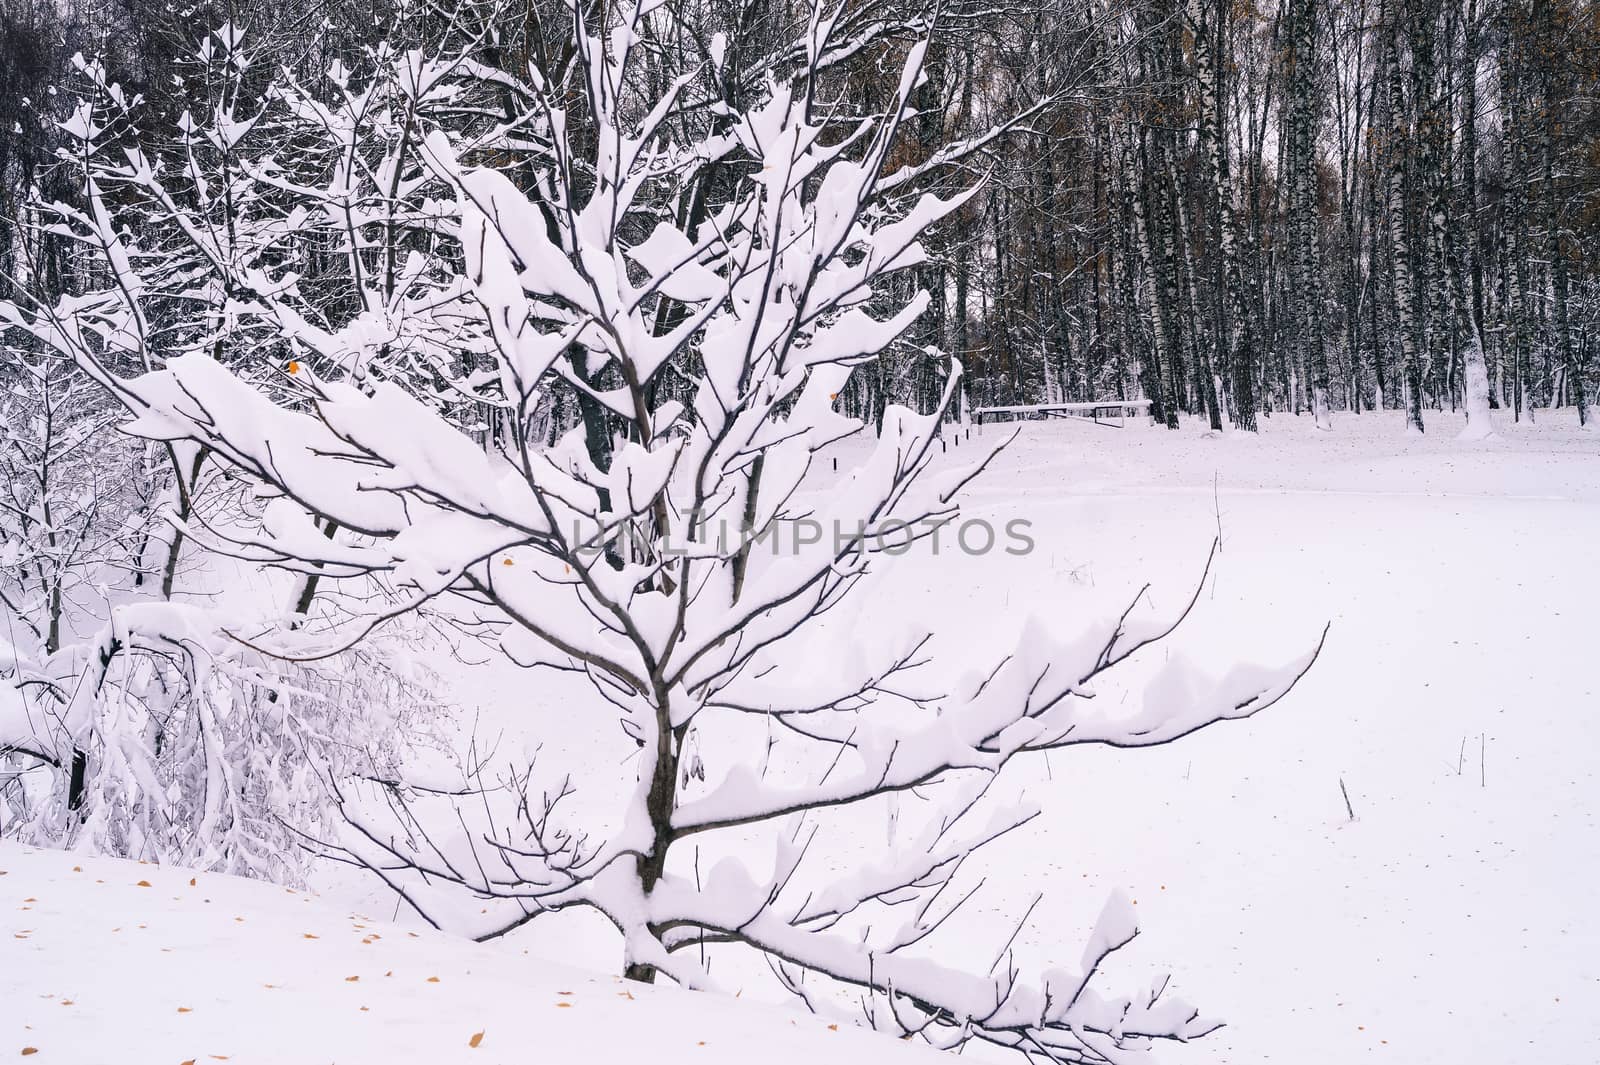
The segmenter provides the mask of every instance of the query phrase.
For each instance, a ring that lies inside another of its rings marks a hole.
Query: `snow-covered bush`
[[[325,669],[293,668],[274,662],[251,664],[207,608],[147,600],[116,605],[102,630],[49,656],[31,658],[9,647],[0,674],[0,836],[27,842],[247,875],[289,884],[301,883],[308,864],[302,841],[329,828],[326,777],[352,774],[390,779],[413,737],[426,734],[427,722],[414,719],[427,691],[383,659],[381,647],[348,653]]]
[[[307,859],[300,840],[326,829],[330,795],[323,777],[340,772],[391,778],[403,750],[436,730],[421,711],[429,699],[427,674],[387,656],[404,642],[388,638],[344,653],[329,663],[287,664],[252,651],[227,631],[249,633],[262,623],[249,612],[171,601],[181,539],[161,518],[248,522],[248,503],[200,478],[194,447],[173,446],[193,472],[184,498],[200,497],[199,510],[162,496],[160,470],[143,443],[109,432],[116,413],[101,387],[57,354],[5,346],[0,418],[0,838],[223,870],[292,883],[300,881]]]
[[[0,346],[0,554],[0,608],[21,631],[11,634],[12,642],[29,642],[53,653],[69,638],[71,616],[93,606],[107,575],[134,568],[141,529],[142,448],[109,431],[118,412],[95,383],[57,354]]]
[[[172,140],[150,155],[136,137],[143,101],[122,93],[98,62],[77,58],[80,95],[63,126],[58,168],[77,175],[80,198],[30,203],[27,235],[33,269],[14,303],[0,303],[0,494],[0,608],[0,836],[297,883],[308,860],[301,841],[326,831],[330,775],[393,778],[402,753],[437,739],[431,676],[407,657],[403,630],[323,661],[289,663],[252,650],[249,637],[287,617],[297,626],[339,603],[318,601],[315,566],[290,586],[266,586],[213,601],[235,563],[217,555],[209,566],[191,567],[195,547],[261,523],[263,503],[192,443],[139,441],[110,431],[122,408],[77,362],[90,349],[107,369],[137,372],[197,350],[257,379],[289,345],[278,327],[234,306],[262,265],[327,260],[295,311],[304,324],[350,301],[359,267],[339,233],[355,209],[341,191],[298,186],[295,178],[357,165],[350,133],[360,118],[304,108],[285,79],[257,76],[253,54],[235,26],[223,25],[192,56],[187,98],[194,102]],[[253,150],[261,143],[298,150],[293,174]],[[266,91],[280,110],[250,113]],[[380,138],[390,127],[377,121],[364,127]]]
[[[1294,685],[1313,655],[1276,670],[1238,668],[1211,682],[1169,663],[1136,713],[1101,708],[1091,686],[1181,621],[1128,610],[1063,643],[1036,627],[1015,653],[939,690],[920,679],[925,655],[950,653],[908,619],[888,616],[844,639],[824,619],[867,606],[855,592],[869,571],[957,515],[956,493],[986,464],[933,468],[941,417],[956,393],[959,366],[933,415],[890,407],[866,459],[832,477],[815,456],[864,428],[835,409],[852,372],[898,338],[928,305],[927,293],[893,304],[889,282],[925,260],[918,238],[964,202],[916,193],[919,176],[979,146],[955,143],[913,168],[892,164],[926,46],[843,33],[843,7],[810,6],[794,41],[732,71],[727,37],[693,32],[670,5],[645,1],[569,9],[562,48],[522,70],[481,69],[459,54],[378,55],[366,81],[418,106],[363,110],[344,71],[323,95],[272,89],[256,123],[286,106],[344,145],[318,187],[277,179],[262,155],[241,169],[309,207],[246,264],[226,266],[209,231],[176,226],[224,281],[218,315],[233,328],[269,336],[273,367],[222,358],[201,344],[162,353],[146,325],[146,249],[114,224],[102,182],[89,181],[78,228],[95,235],[116,285],[22,318],[36,337],[71,355],[129,409],[127,433],[202,449],[268,499],[259,522],[206,531],[210,545],[336,588],[330,607],[251,636],[251,648],[298,662],[350,653],[395,619],[429,603],[522,666],[576,673],[591,685],[582,713],[614,715],[632,758],[632,783],[609,818],[567,812],[582,766],[487,769],[451,784],[403,774],[334,782],[348,826],[328,848],[370,868],[432,920],[453,893],[473,899],[470,933],[493,937],[552,911],[592,907],[617,928],[629,976],[706,986],[705,944],[752,947],[787,975],[810,973],[864,993],[870,1024],[946,1047],[978,1038],[1060,1060],[1103,1061],[1212,1028],[1191,1008],[1155,990],[1109,999],[1091,987],[1102,961],[1137,932],[1127,903],[1113,899],[1077,970],[967,972],[934,959],[925,941],[962,903],[943,892],[969,855],[1032,816],[989,801],[991,786],[1013,757],[1081,743],[1151,746],[1272,704]],[[807,863],[820,819],[906,792],[932,800],[928,820],[820,889]],[[310,306],[297,234],[320,213],[340,220],[354,298]],[[828,76],[832,56],[871,46],[895,63],[890,106],[863,117]],[[472,107],[428,109],[466,70],[500,90],[503,120],[483,130]],[[119,181],[184,218],[166,177],[135,149],[117,164]],[[582,423],[544,446],[551,395],[579,400]],[[382,212],[356,205],[375,178]]]

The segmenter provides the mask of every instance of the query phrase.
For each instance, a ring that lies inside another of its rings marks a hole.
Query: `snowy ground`
[[[1082,924],[1105,889],[1122,884],[1139,901],[1145,932],[1128,964],[1172,967],[1182,992],[1231,1025],[1171,1061],[1334,1063],[1589,1062],[1600,1060],[1600,925],[1591,885],[1600,866],[1595,655],[1600,629],[1600,442],[1557,415],[1533,430],[1502,427],[1502,441],[1467,446],[1453,440],[1461,420],[1434,414],[1426,437],[1405,436],[1396,417],[1340,417],[1335,434],[1317,434],[1306,419],[1273,418],[1258,437],[1211,438],[1031,423],[967,512],[1025,516],[1050,531],[1031,558],[947,559],[908,607],[972,618],[974,640],[997,618],[1030,608],[1067,613],[1148,579],[1165,602],[1180,595],[1221,518],[1221,564],[1181,645],[1220,662],[1229,653],[1271,661],[1307,643],[1325,618],[1334,622],[1324,657],[1292,697],[1255,721],[1219,727],[1158,752],[1074,752],[1029,783],[1050,815],[1005,844],[1016,899],[1039,890]],[[1351,822],[1339,786],[1343,779],[1356,815]]]
[[[544,961],[532,963],[521,948],[483,946],[430,931],[412,931],[368,919],[330,901],[258,882],[0,844],[0,933],[5,943],[0,977],[0,1060],[79,1065],[178,1065],[189,1062],[276,1063],[554,1063],[652,1061],[732,1065],[759,1060],[787,1065],[938,1062],[935,1052],[764,1006],[666,988],[650,988]]]
[[[1010,780],[1046,813],[990,852],[977,920],[943,945],[954,960],[987,965],[1006,918],[1044,896],[1019,942],[1026,957],[1074,960],[1107,892],[1121,886],[1137,901],[1144,935],[1118,959],[1107,988],[1126,988],[1171,970],[1177,992],[1230,1024],[1194,1046],[1162,1048],[1162,1062],[1443,1065],[1518,1061],[1570,1065],[1600,1061],[1600,924],[1591,884],[1600,867],[1594,650],[1600,633],[1600,441],[1559,414],[1477,445],[1455,442],[1460,419],[1431,413],[1428,435],[1405,435],[1396,415],[1338,416],[1333,434],[1316,434],[1308,419],[1267,418],[1258,437],[1033,421],[967,496],[966,518],[1029,520],[1037,549],[1025,556],[918,552],[887,572],[868,605],[927,621],[945,658],[977,663],[1004,649],[1031,612],[1066,630],[1094,612],[1120,608],[1146,580],[1158,609],[1182,602],[1219,527],[1223,553],[1175,649],[1217,669],[1238,658],[1277,662],[1310,646],[1327,620],[1333,627],[1322,659],[1294,695],[1264,715],[1152,751],[1074,750],[1023,766]],[[0,975],[0,1034],[50,1061],[359,1061],[513,1060],[537,1039],[540,1061],[620,1061],[615,1033],[639,1031],[662,1061],[751,1060],[758,1041],[800,1060],[877,1061],[908,1048],[750,1004],[773,995],[770,976],[730,960],[720,974],[744,1001],[640,991],[627,1000],[609,975],[580,975],[535,959],[556,956],[600,974],[616,971],[616,945],[589,922],[521,933],[493,948],[389,930],[347,915],[395,916],[394,903],[338,872],[320,878],[327,905],[269,887],[122,865],[0,849],[0,898],[9,923]],[[485,730],[545,744],[545,757],[578,757],[616,737],[608,715],[584,713],[583,692],[490,666],[461,671],[460,696]],[[626,772],[606,750],[602,773]],[[486,1032],[474,1059],[466,1041]]]
[[[1177,992],[1229,1025],[1192,1047],[1161,1048],[1161,1061],[1313,1065],[1600,1061],[1600,921],[1589,886],[1600,865],[1595,654],[1600,588],[1600,441],[1561,412],[1478,445],[1456,442],[1462,418],[1430,412],[1427,435],[1406,435],[1397,414],[1338,417],[1333,434],[1316,433],[1308,418],[1264,418],[1259,436],[1098,427],[1084,422],[1032,422],[965,497],[964,515],[994,524],[1025,517],[1037,546],[1029,556],[920,551],[889,570],[871,605],[926,621],[947,657],[972,664],[1004,650],[1031,612],[1066,630],[1096,612],[1120,608],[1148,580],[1154,606],[1173,609],[1188,595],[1220,523],[1223,545],[1211,581],[1175,647],[1216,670],[1237,659],[1279,662],[1311,645],[1325,621],[1333,626],[1322,661],[1288,700],[1253,721],[1223,725],[1158,751],[1071,750],[1034,763],[1011,778],[1046,814],[987,854],[981,921],[943,945],[953,958],[986,967],[1013,916],[1044,895],[1023,943],[1034,959],[1075,959],[1107,893],[1121,886],[1138,902],[1144,933],[1115,966],[1106,987],[1122,991],[1169,970]],[[614,732],[609,723],[576,724],[568,694],[495,671],[482,697],[486,717],[576,751]],[[614,967],[615,943],[581,921],[534,946]],[[762,972],[731,969],[722,975],[750,995],[771,995]],[[955,450],[998,440],[1015,427],[990,425]]]

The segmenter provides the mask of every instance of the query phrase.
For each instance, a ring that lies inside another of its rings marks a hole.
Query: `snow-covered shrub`
[[[252,651],[227,631],[253,632],[261,620],[194,602],[169,602],[180,540],[160,518],[177,512],[143,443],[109,432],[115,413],[103,389],[59,355],[6,346],[0,413],[0,838],[223,870],[293,883],[300,881],[307,858],[300,841],[326,830],[330,793],[323,778],[340,772],[392,779],[402,750],[436,730],[425,713],[430,687],[427,674],[387,657],[404,643],[390,635],[324,663],[287,664]],[[194,476],[189,490],[204,497],[191,515],[211,523],[248,521],[248,507]]]
[[[328,777],[346,775],[390,779],[414,738],[428,734],[430,723],[417,718],[428,690],[384,659],[381,646],[348,653],[320,668],[294,668],[275,661],[252,666],[210,610],[183,604],[145,601],[114,606],[108,624],[91,639],[69,643],[55,654],[30,660],[10,648],[0,674],[0,838],[247,875],[289,884],[301,883],[309,862],[303,841],[328,831]]]
[[[157,358],[143,320],[146,283],[138,240],[117,230],[93,181],[82,217],[117,281],[91,306],[66,301],[27,320],[35,336],[70,354],[128,408],[133,435],[200,447],[270,500],[258,524],[211,531],[211,545],[340,589],[337,607],[252,637],[252,648],[297,661],[350,653],[391,620],[430,603],[520,665],[585,677],[592,697],[573,712],[613,715],[631,758],[631,783],[607,818],[568,811],[584,765],[486,768],[454,783],[408,776],[334,781],[349,827],[326,844],[374,871],[430,919],[442,920],[452,894],[472,900],[461,930],[494,937],[549,912],[592,907],[616,926],[629,976],[708,985],[704,945],[733,944],[865,994],[870,1024],[946,1047],[976,1038],[1062,1060],[1117,1060],[1158,1040],[1198,1037],[1213,1025],[1162,990],[1105,998],[1092,986],[1102,961],[1138,931],[1126,902],[1114,899],[1075,971],[960,970],[930,954],[926,940],[962,903],[943,891],[971,854],[1032,816],[990,802],[991,785],[1014,757],[1085,743],[1148,747],[1272,704],[1292,687],[1315,653],[1275,670],[1239,668],[1207,681],[1173,660],[1134,713],[1101,708],[1091,686],[1181,622],[1129,610],[1063,642],[1036,626],[1015,653],[940,689],[921,679],[925,656],[954,652],[893,613],[842,638],[823,619],[868,606],[854,591],[907,535],[922,536],[957,516],[956,494],[986,464],[933,468],[942,413],[956,395],[959,366],[931,416],[891,406],[865,459],[832,477],[815,456],[864,427],[836,410],[840,389],[923,312],[929,295],[893,302],[890,282],[925,260],[918,238],[964,202],[917,193],[918,177],[980,146],[955,143],[913,168],[891,162],[921,72],[925,46],[847,33],[846,7],[811,6],[794,39],[747,68],[728,70],[728,39],[680,25],[675,7],[648,0],[570,11],[558,56],[515,71],[422,53],[382,56],[365,84],[399,86],[397,100],[455,99],[455,73],[474,69],[499,91],[504,121],[487,131],[465,119],[475,109],[358,110],[345,74],[322,96],[274,91],[350,145],[405,144],[357,167],[333,164],[316,210],[340,217],[359,298],[309,314],[293,226],[247,266],[225,268],[224,319],[271,335],[277,366],[231,365],[201,345]],[[807,862],[820,823],[908,792],[931,800],[931,816],[820,889]],[[890,106],[863,117],[828,76],[833,57],[868,46],[895,62]],[[166,203],[166,178],[133,151],[118,178]],[[544,447],[551,394],[579,400],[582,422]],[[377,215],[352,208],[374,174],[394,189]],[[399,214],[415,237],[402,259],[389,235]],[[195,248],[212,247],[206,232],[178,227]]]
[[[118,412],[95,383],[56,353],[42,353],[0,343],[0,607],[19,630],[9,634],[10,642],[31,643],[52,652],[72,637],[71,618],[103,599],[102,583],[137,567],[143,493],[148,483],[141,470],[141,446],[110,431]]]
[[[256,75],[253,55],[237,28],[227,24],[206,38],[190,62],[192,107],[172,140],[150,155],[134,136],[143,102],[121,92],[98,62],[77,58],[79,96],[63,126],[58,168],[77,175],[81,197],[30,203],[27,235],[35,268],[15,303],[0,303],[0,546],[5,562],[0,578],[0,836],[297,883],[308,860],[302,841],[326,832],[330,775],[393,779],[402,752],[435,745],[440,730],[431,676],[409,659],[404,629],[323,661],[288,663],[251,649],[249,636],[286,618],[298,627],[341,605],[317,600],[318,574],[312,565],[293,584],[212,602],[234,563],[217,555],[209,566],[191,567],[196,546],[260,524],[264,505],[199,448],[180,441],[146,442],[111,431],[122,408],[75,360],[87,348],[115,371],[147,370],[185,352],[203,351],[255,380],[290,346],[277,324],[238,310],[234,300],[264,263],[331,261],[293,307],[304,328],[351,300],[360,264],[339,254],[353,206],[342,191],[296,185],[295,180],[361,164],[349,136],[360,120],[301,107],[286,79]],[[291,149],[296,173],[276,165],[260,145]],[[264,92],[280,103],[277,111],[249,113]],[[293,281],[275,294],[289,301]]]

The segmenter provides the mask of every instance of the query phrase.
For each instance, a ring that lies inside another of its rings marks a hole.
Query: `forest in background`
[[[931,411],[955,356],[966,366],[966,401],[977,406],[1148,396],[1157,420],[1175,426],[1179,412],[1249,429],[1259,414],[1316,410],[1319,396],[1336,412],[1405,407],[1411,424],[1462,403],[1474,346],[1481,343],[1490,404],[1525,418],[1540,406],[1575,405],[1586,418],[1600,305],[1595,85],[1600,72],[1600,7],[1576,0],[1286,0],[1276,3],[1140,0],[866,1],[848,6],[862,46],[833,65],[845,97],[869,111],[893,88],[886,74],[908,39],[931,28],[932,40],[915,120],[903,125],[895,165],[927,163],[942,145],[976,137],[978,149],[924,170],[918,181],[943,194],[987,177],[980,193],[930,235],[930,262],[899,282],[935,294],[927,313],[881,360],[855,373],[843,399],[849,410],[878,420],[889,402]],[[255,63],[322,78],[335,60],[359,70],[363,51],[381,40],[422,39],[448,16],[441,5],[281,0],[234,10],[228,3],[173,5],[145,0],[5,0],[0,41],[0,299],[29,277],[64,292],[89,283],[70,246],[28,216],[30,197],[73,202],[76,178],[56,156],[75,93],[72,56],[99,57],[113,81],[142,96],[134,122],[163,130],[206,89],[187,70],[205,33],[232,18],[269,49]],[[796,15],[783,3],[679,4],[702,44],[722,32],[746,79],[762,77]],[[496,26],[476,60],[514,72],[546,54],[552,15],[537,1],[483,7]],[[737,166],[711,166],[702,177],[702,211],[738,180]],[[579,405],[556,396],[555,426],[576,420]],[[733,75],[722,88],[732,107],[751,87]]]

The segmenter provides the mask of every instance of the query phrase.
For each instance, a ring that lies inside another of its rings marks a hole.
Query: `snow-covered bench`
[[[980,407],[973,410],[974,420],[980,423],[987,417],[1012,414],[1013,418],[1036,414],[1045,417],[1087,416],[1097,424],[1119,427],[1123,425],[1128,414],[1148,414],[1151,403],[1149,399],[1117,400]],[[1114,422],[1108,419],[1114,415],[1118,419]]]

